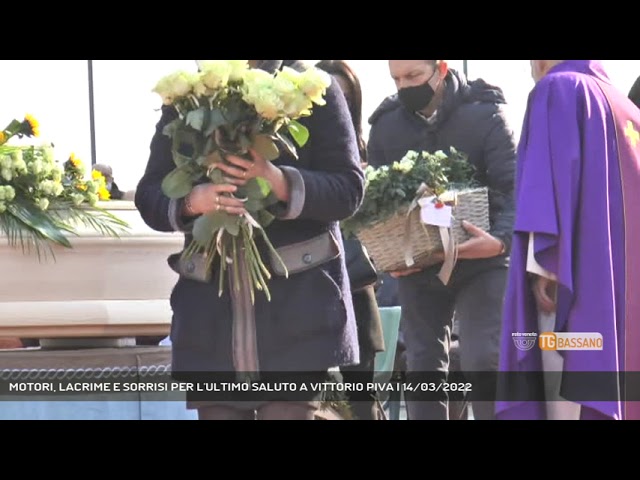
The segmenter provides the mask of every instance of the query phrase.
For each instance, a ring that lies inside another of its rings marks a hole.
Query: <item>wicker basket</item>
[[[404,238],[407,219],[406,209],[386,220],[376,223],[358,233],[357,237],[366,248],[379,271],[387,272],[407,269],[404,256]],[[469,235],[461,224],[462,220],[466,220],[486,231],[490,228],[489,216],[488,193],[488,188],[477,188],[455,192],[456,200],[453,210],[452,232],[457,244],[469,239]],[[439,228],[435,226],[421,225],[419,206],[410,214],[411,230],[411,243],[413,254],[414,264],[411,268],[422,268],[439,263],[437,259],[432,258],[432,254],[443,251]]]

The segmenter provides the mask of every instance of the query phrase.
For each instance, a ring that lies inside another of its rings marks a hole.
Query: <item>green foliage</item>
[[[161,188],[168,197],[174,199],[182,198],[189,194],[192,188],[191,174],[183,167],[179,167],[170,172],[163,180]]]
[[[296,120],[292,120],[288,125],[288,130],[292,137],[300,147],[304,146],[309,138],[309,133],[307,128]]]
[[[398,212],[405,211],[413,200],[420,186],[424,184],[437,196],[448,190],[470,187],[476,184],[474,166],[467,161],[467,156],[451,147],[448,153],[440,151],[434,153],[409,151],[400,161],[379,168],[369,167],[365,170],[366,188],[363,203],[356,214],[342,223],[343,232],[348,236],[354,236],[361,230],[375,223],[386,220]]]

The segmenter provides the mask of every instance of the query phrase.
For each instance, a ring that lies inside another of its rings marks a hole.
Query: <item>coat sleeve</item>
[[[135,204],[146,224],[151,228],[158,231],[167,232],[181,231],[186,232],[190,230],[192,222],[181,215],[183,199],[171,199],[164,194],[161,187],[164,177],[175,168],[171,150],[171,139],[163,133],[164,127],[177,117],[175,110],[168,107],[163,107],[161,118],[157,124],[156,129],[150,145],[150,154],[144,174],[138,184],[135,195]]]
[[[367,148],[367,152],[368,164],[376,168],[387,165],[386,157],[380,139],[379,127],[377,123],[374,123],[370,130]]]
[[[355,133],[348,108],[339,86],[334,81],[328,89],[325,97],[326,105],[315,108],[311,116],[306,118],[304,122],[309,131],[309,139],[305,148],[310,159],[305,169],[292,166],[281,166],[290,187],[290,201],[286,204],[279,203],[271,210],[280,220],[311,220],[323,222],[341,221],[353,215],[361,204],[364,194],[364,175],[360,165]]]
[[[516,163],[516,146],[513,133],[506,120],[504,111],[500,108],[491,116],[491,126],[488,134],[485,139],[484,153],[489,194],[491,225],[490,233],[504,243],[507,252],[510,251],[515,210],[514,190]]]

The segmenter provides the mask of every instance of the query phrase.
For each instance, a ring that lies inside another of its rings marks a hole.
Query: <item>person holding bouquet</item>
[[[172,141],[165,133],[165,127],[178,117],[178,111],[165,103],[151,143],[148,165],[136,191],[135,202],[146,223],[157,231],[184,231],[186,249],[196,232],[194,226],[199,218],[219,212],[247,218],[249,204],[238,192],[254,178],[268,181],[274,201],[267,209],[274,219],[254,241],[268,273],[268,296],[259,289],[248,298],[243,271],[232,268],[236,280],[241,279],[234,288],[220,288],[220,276],[225,272],[219,255],[209,269],[202,269],[202,258],[195,255],[187,262],[183,257],[170,259],[170,264],[180,275],[170,297],[173,314],[171,333],[173,374],[178,379],[181,373],[285,372],[310,374],[318,381],[323,381],[328,369],[359,363],[359,351],[355,320],[338,223],[358,210],[364,196],[364,181],[356,139],[348,108],[339,86],[329,78],[323,99],[300,122],[308,132],[308,140],[295,156],[284,148],[272,162],[252,147],[246,156],[229,154],[211,168],[221,172],[222,182],[199,181],[183,198],[172,198],[165,193],[162,183],[175,166],[172,156]],[[189,401],[189,408],[198,408],[199,419],[314,419],[319,403],[310,391],[309,398],[292,400],[276,396],[249,402],[226,401],[198,402]],[[251,60],[249,66],[275,75],[280,71],[305,71],[308,67],[298,60]],[[277,262],[270,247],[280,253]]]

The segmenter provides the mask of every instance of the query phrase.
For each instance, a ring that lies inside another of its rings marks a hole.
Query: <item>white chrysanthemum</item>
[[[81,205],[84,201],[84,196],[81,194],[75,193],[71,195],[72,202],[73,202],[75,206],[77,206]]]
[[[4,188],[5,200],[10,201],[12,201],[15,197],[15,189],[11,186],[5,186]]]
[[[8,169],[12,168],[13,164],[12,158],[9,156],[3,156],[0,160],[0,168],[4,169]]]
[[[46,211],[48,208],[50,204],[49,200],[45,198],[40,198],[37,204],[40,209],[44,211]]]

